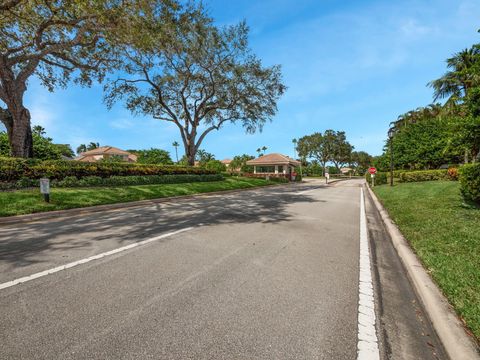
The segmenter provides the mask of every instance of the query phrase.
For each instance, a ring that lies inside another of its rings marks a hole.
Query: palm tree
[[[298,142],[296,138],[295,138],[291,140],[293,141],[292,142],[294,145],[294,158],[298,157],[296,155],[296,148],[297,142]]]
[[[267,147],[265,146],[262,147],[263,154],[261,155],[265,155],[265,151],[267,150]]]
[[[256,152],[258,153],[258,156],[261,156],[261,153],[262,149],[261,148],[257,148]]]
[[[176,156],[176,161],[178,164],[178,149],[179,143],[176,141],[175,140],[172,144],[172,146],[176,147],[175,148]]]
[[[76,151],[78,155],[81,153],[86,152],[87,150],[87,148],[85,144],[81,144],[77,147]]]
[[[91,142],[87,145],[86,149],[87,147],[87,151],[88,149],[89,151],[100,147],[99,143],[97,142],[98,143],[92,142]]]
[[[461,99],[468,94],[469,89],[479,84],[479,79],[478,68],[480,61],[480,48],[474,45],[473,47],[454,54],[451,58],[447,59],[447,68],[452,70],[447,71],[442,77],[427,84],[434,89],[434,100],[442,99],[448,97],[447,103],[452,102],[456,103]]]

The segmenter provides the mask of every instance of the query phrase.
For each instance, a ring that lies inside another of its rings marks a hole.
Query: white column
[[[256,166],[254,164],[254,174],[258,173],[256,171]]]
[[[277,165],[275,165],[275,174],[278,174],[279,170],[279,166]]]

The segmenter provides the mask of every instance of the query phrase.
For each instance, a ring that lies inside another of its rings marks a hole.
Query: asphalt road
[[[320,182],[266,188],[222,195],[208,196],[99,213],[0,227],[0,284],[128,245],[181,230],[187,230],[131,249],[0,290],[0,359],[355,359],[357,355],[360,187],[363,181],[351,180],[326,187]],[[371,234],[374,255],[377,251],[384,253],[383,262],[393,261],[378,267],[374,256],[377,325],[382,358],[401,358],[444,359],[442,351],[425,317],[419,304],[412,303],[416,298],[399,263],[394,265],[396,255],[385,250],[386,239],[367,204],[367,215],[376,231]],[[394,292],[397,283],[404,287]],[[375,241],[382,242],[378,250]]]

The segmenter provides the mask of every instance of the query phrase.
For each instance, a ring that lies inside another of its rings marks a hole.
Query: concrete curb
[[[419,297],[423,303],[424,307],[428,314],[433,326],[443,345],[449,357],[453,360],[471,360],[480,359],[480,351],[474,340],[468,335],[462,323],[445,297],[430,277],[402,234],[398,228],[391,219],[388,213],[369,186],[367,185],[368,190],[392,240],[394,246]]]
[[[208,192],[189,195],[183,195],[136,201],[101,205],[94,205],[94,206],[51,211],[41,212],[29,214],[4,217],[0,217],[0,226],[21,223],[31,222],[53,218],[60,218],[94,213],[104,211],[111,211],[148,205],[167,202],[174,200],[186,200],[201,197],[213,196],[223,194],[227,194],[245,191],[257,190],[262,188],[280,186],[292,186],[296,183],[290,183],[286,184],[275,184],[239,189],[228,190]]]

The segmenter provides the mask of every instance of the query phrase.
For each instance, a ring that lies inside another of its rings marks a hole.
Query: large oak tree
[[[126,51],[124,56],[129,60],[124,69],[127,76],[119,78],[108,85],[106,100],[110,107],[119,99],[124,100],[128,109],[135,113],[151,116],[156,119],[174,124],[179,130],[189,165],[194,164],[196,154],[206,136],[214,130],[219,130],[226,122],[241,123],[248,133],[253,133],[274,116],[277,110],[277,101],[286,89],[282,82],[280,66],[264,67],[248,46],[248,27],[243,23],[223,28],[217,28],[201,9],[197,9],[188,21],[180,21],[166,41],[163,32],[157,37],[152,37],[150,45]]]
[[[118,43],[128,44],[136,37],[141,38],[141,28],[149,16],[155,16],[158,11],[166,7],[174,8],[175,4],[168,0],[145,1],[125,0],[3,0],[0,6],[0,118],[7,130],[12,155],[18,157],[29,157],[33,156],[30,112],[23,101],[31,76],[37,76],[50,92],[57,86],[66,86],[71,79],[80,84],[89,85],[94,80],[101,80],[107,70],[113,68]]]

